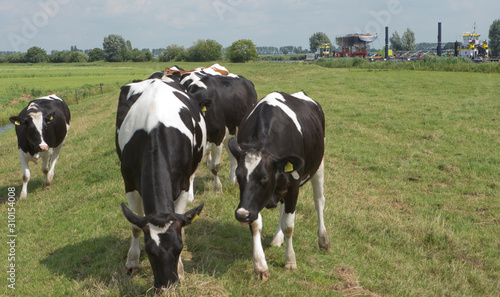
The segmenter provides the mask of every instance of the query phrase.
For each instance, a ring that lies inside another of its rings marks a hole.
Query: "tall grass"
[[[498,75],[481,73],[402,71],[369,71],[325,68],[310,64],[253,63],[223,65],[254,82],[260,99],[275,89],[291,93],[302,90],[322,104],[326,117],[325,185],[326,206],[325,222],[332,244],[332,252],[320,251],[317,244],[317,222],[310,183],[301,188],[296,215],[294,243],[298,267],[294,272],[285,270],[284,248],[268,247],[277,224],[278,210],[263,210],[263,242],[271,277],[265,284],[253,277],[251,231],[235,222],[234,213],[239,197],[238,189],[228,182],[229,171],[227,157],[223,159],[221,173],[224,195],[214,195],[212,175],[204,164],[200,164],[195,181],[195,200],[191,206],[204,202],[205,207],[198,220],[187,228],[183,254],[186,278],[169,296],[498,296],[500,280],[500,216],[500,157]],[[16,296],[152,296],[153,275],[144,251],[141,258],[142,271],[133,275],[127,274],[124,265],[131,233],[129,224],[120,211],[119,203],[126,201],[114,144],[114,125],[118,91],[114,93],[98,94],[71,106],[72,126],[55,171],[54,183],[49,191],[42,190],[43,174],[33,163],[27,199],[16,203],[16,225],[18,244],[16,248]],[[0,202],[7,199],[8,187],[15,187],[18,194],[22,181],[14,130],[0,135]],[[0,204],[0,234],[7,235],[7,204]],[[0,279],[0,296],[13,296],[4,274]],[[0,263],[7,268],[8,245],[0,244]],[[180,67],[189,68],[194,65],[180,63]]]
[[[470,59],[461,57],[447,57],[425,56],[422,60],[412,61],[396,61],[392,60],[384,61],[379,60],[371,62],[368,60],[357,57],[350,57],[331,59],[318,59],[315,63],[321,66],[331,68],[355,68],[373,70],[413,70],[436,71],[467,72],[494,73],[500,73],[500,63],[496,62],[486,63],[476,63]]]

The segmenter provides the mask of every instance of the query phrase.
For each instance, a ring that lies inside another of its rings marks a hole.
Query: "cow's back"
[[[189,189],[189,179],[203,156],[205,143],[205,125],[198,106],[184,93],[179,91],[160,80],[154,79],[140,82],[123,87],[120,94],[116,126],[116,141],[117,151],[122,163],[122,174],[124,178],[126,191],[138,190],[143,197],[150,195],[168,196],[175,200],[180,191]],[[158,182],[159,177],[163,182]]]

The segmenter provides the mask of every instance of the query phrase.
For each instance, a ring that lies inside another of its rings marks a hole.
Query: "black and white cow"
[[[122,203],[122,208],[125,216],[132,224],[133,236],[127,258],[126,267],[130,272],[139,269],[140,245],[140,233],[144,233],[146,250],[154,275],[154,286],[158,289],[166,289],[183,277],[183,268],[180,254],[183,246],[181,229],[195,220],[203,209],[203,204],[185,213],[186,203],[193,200],[193,185],[194,173],[204,154],[206,143],[206,129],[200,106],[185,93],[171,86],[168,82],[157,79],[150,79],[140,82],[132,83],[122,87],[118,104],[116,126],[116,148],[121,164],[121,168],[129,209]]]
[[[230,151],[227,145],[230,136],[235,136],[238,128],[245,115],[250,111],[257,101],[257,95],[253,83],[241,76],[230,74],[228,75],[205,75],[194,81],[187,87],[187,91],[196,102],[201,102],[206,99],[211,99],[211,105],[205,114],[205,119],[207,126],[208,155],[207,157],[210,170],[214,176],[214,188],[216,192],[222,192],[222,185],[218,173],[220,169],[220,165],[222,149],[223,144],[230,158],[230,180],[234,185],[236,182],[235,171],[237,163]]]
[[[64,144],[70,125],[70,112],[68,107],[65,102],[54,94],[49,96],[44,97],[33,100],[20,112],[18,116],[11,116],[10,120],[15,126],[18,143],[20,163],[21,163],[23,172],[23,187],[20,195],[20,199],[27,198],[27,186],[30,179],[29,160],[37,164],[40,157],[42,158],[42,170],[45,176],[44,185],[45,189],[49,189],[53,181],[54,171],[60,152]]]
[[[321,106],[310,98],[303,92],[292,94],[274,92],[262,99],[240,125],[237,141],[233,138],[229,142],[230,150],[238,160],[236,173],[240,189],[240,202],[235,213],[236,219],[243,224],[250,224],[253,240],[254,271],[263,280],[269,279],[269,272],[261,242],[262,219],[260,212],[264,207],[273,208],[280,202],[280,217],[278,226],[271,245],[281,246],[286,238],[285,268],[294,270],[297,266],[292,241],[296,205],[300,186],[311,180],[313,188],[315,205],[318,216],[318,235],[320,248],[330,250],[330,243],[324,224],[323,213],[325,202],[323,193],[324,171],[323,156],[324,152],[325,120]]]

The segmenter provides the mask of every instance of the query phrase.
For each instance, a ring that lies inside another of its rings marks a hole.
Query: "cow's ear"
[[[236,159],[240,159],[240,157],[243,153],[243,152],[239,146],[239,145],[235,138],[233,136],[228,142],[228,146],[231,152]]]
[[[125,216],[129,222],[137,226],[142,229],[143,228],[146,226],[149,220],[147,217],[140,217],[132,211],[122,202],[121,204],[122,210]]]
[[[24,123],[24,119],[20,118],[22,117],[17,116],[13,116],[9,118],[9,119],[11,123],[18,126]]]
[[[46,114],[44,118],[45,122],[47,122],[48,123],[54,119],[55,112],[51,112],[51,113]]]
[[[202,99],[198,104],[203,113],[204,116],[205,114],[205,112],[209,109],[212,104],[213,100],[211,99]]]
[[[296,172],[302,168],[304,164],[304,160],[301,157],[293,155],[289,156],[275,160],[276,167],[278,171],[288,173],[297,174]]]
[[[183,222],[183,226],[189,225],[190,224],[194,222],[199,216],[204,206],[204,202],[200,205],[190,210],[184,214],[185,218],[185,219]]]

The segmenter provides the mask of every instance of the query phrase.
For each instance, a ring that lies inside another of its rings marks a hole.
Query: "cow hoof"
[[[318,241],[318,242],[320,249],[323,249],[328,251],[332,248],[331,247],[330,241],[328,237],[322,238],[320,237]]]
[[[266,282],[269,279],[270,275],[268,270],[264,272],[256,272],[258,279],[262,281],[262,282]]]
[[[133,274],[139,273],[138,272],[142,269],[139,267],[129,267],[131,268],[127,268],[127,273],[132,275]]]
[[[51,185],[45,185],[44,188],[46,190],[50,190]]]
[[[285,265],[285,269],[289,270],[293,270],[297,269],[297,267],[296,263],[288,263]]]
[[[25,193],[21,193],[19,199],[20,200],[22,200],[26,198],[27,196],[27,194]]]

